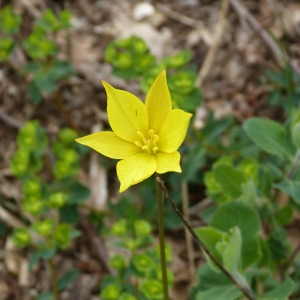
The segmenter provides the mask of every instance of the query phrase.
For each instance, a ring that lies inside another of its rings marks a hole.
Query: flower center
[[[143,151],[150,154],[156,154],[158,151],[158,146],[157,144],[159,140],[159,137],[152,128],[149,131],[148,138],[146,139],[143,134],[139,131],[137,131],[137,134],[140,139],[140,141],[135,141],[135,145],[141,148],[142,150]]]

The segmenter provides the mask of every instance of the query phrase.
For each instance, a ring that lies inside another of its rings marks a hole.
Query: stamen
[[[143,134],[139,131],[137,131],[137,134],[143,141],[145,145],[147,142]]]
[[[155,154],[157,153],[159,148],[158,147],[157,142],[159,141],[159,137],[152,128],[148,132],[148,138],[146,139],[142,132],[138,131],[137,132],[137,136],[142,140],[142,144],[140,141],[135,141],[134,143],[137,147],[141,148],[142,151],[151,154]]]

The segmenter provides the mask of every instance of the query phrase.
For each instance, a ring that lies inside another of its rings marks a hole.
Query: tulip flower
[[[156,172],[160,174],[168,172],[181,172],[179,148],[185,138],[190,119],[192,115],[179,109],[172,109],[172,103],[169,90],[167,85],[166,72],[162,71],[155,80],[146,97],[145,103],[135,96],[127,91],[116,89],[103,80],[103,82],[107,95],[107,106],[108,120],[111,127],[112,131],[103,131],[95,133],[76,139],[77,142],[90,147],[103,155],[113,159],[117,159],[121,160],[117,164],[117,175],[121,183],[120,192],[124,191],[130,187],[146,179]]]

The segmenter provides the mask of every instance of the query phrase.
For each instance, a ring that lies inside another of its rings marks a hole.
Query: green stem
[[[52,288],[53,292],[54,300],[58,300],[59,299],[58,296],[57,284],[56,275],[53,259],[52,257],[51,259],[49,259],[48,263],[49,263],[51,278]]]
[[[156,181],[157,193],[158,214],[158,228],[159,234],[160,254],[161,262],[162,280],[163,288],[164,300],[168,300],[168,287],[167,274],[167,270],[165,252],[165,246],[164,231],[163,210],[163,206],[162,191],[161,189],[158,181]]]
[[[168,191],[165,186],[163,181],[162,181],[158,175],[157,174],[156,181],[158,184],[158,186],[164,194],[167,199],[176,213],[182,221],[188,230],[189,230],[200,249],[206,253],[210,258],[227,277],[227,278],[231,280],[234,285],[245,295],[247,299],[251,300],[255,300],[256,296],[249,285],[241,285],[227,269],[223,267],[223,266],[218,260],[210,251],[200,239],[195,232],[188,221],[187,221],[179,210],[176,206],[174,202],[169,195]]]

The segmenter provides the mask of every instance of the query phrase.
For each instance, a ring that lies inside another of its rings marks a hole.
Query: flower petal
[[[162,126],[159,135],[159,141],[158,146],[160,151],[168,153],[172,153],[176,151],[182,143],[186,135],[186,133],[189,123],[190,117],[191,119],[192,114],[184,112],[184,111],[179,109],[175,109],[170,112]]]
[[[133,156],[140,152],[139,148],[133,144],[119,138],[115,133],[107,131],[103,131],[95,133],[76,139],[76,142],[85,145],[110,158],[117,159],[123,159],[128,157]]]
[[[160,174],[162,174],[168,172],[177,172],[181,173],[182,171],[179,163],[180,161],[180,155],[178,151],[172,153],[168,153],[160,152],[156,155],[157,167],[156,172]]]
[[[166,72],[164,69],[158,76],[151,87],[147,95],[146,99],[145,104],[147,108],[149,117],[149,129],[153,129],[156,132],[158,132],[164,121],[172,108],[172,103],[170,93],[167,84],[166,76]]]
[[[115,134],[121,138],[125,140],[133,143],[138,139],[137,132],[138,131],[142,132],[144,135],[148,135],[148,115],[147,110],[145,106],[141,100],[134,95],[126,91],[116,89],[111,86],[107,82],[103,81],[103,84],[106,90],[107,95],[108,99],[107,100],[108,104],[107,105],[108,119],[111,127]]]
[[[154,155],[150,155],[146,153],[140,153],[136,155],[125,159],[118,162],[117,167],[117,175],[121,183],[120,192],[122,192],[129,188],[130,186],[138,183],[146,179],[152,175],[155,171],[157,166],[156,160]]]

